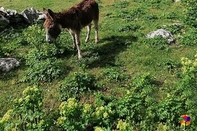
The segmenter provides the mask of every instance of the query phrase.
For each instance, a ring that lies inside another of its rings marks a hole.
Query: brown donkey
[[[46,41],[49,42],[53,42],[58,36],[61,32],[62,27],[63,28],[66,28],[69,32],[71,35],[73,40],[74,48],[77,48],[78,52],[78,57],[79,59],[82,58],[80,47],[80,33],[82,28],[86,26],[87,26],[87,35],[85,41],[86,42],[88,42],[90,34],[91,28],[91,22],[93,21],[95,29],[95,43],[99,42],[98,41],[98,29],[99,11],[98,4],[94,1],[96,0],[83,0],[82,2],[74,6],[67,10],[65,10],[59,13],[54,13],[52,10],[43,8],[43,11],[46,16],[46,21],[45,19],[44,25],[46,32]]]

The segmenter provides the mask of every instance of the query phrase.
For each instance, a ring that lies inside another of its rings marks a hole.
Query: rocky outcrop
[[[23,10],[21,13],[25,19],[26,22],[30,24],[32,24],[37,20],[45,19],[45,15],[41,12],[33,8],[30,8]]]
[[[45,15],[41,12],[33,8],[29,8],[24,10],[20,13],[19,13],[15,10],[6,9],[2,7],[0,7],[0,28],[4,28],[9,25],[26,24],[32,24],[37,20],[45,19]]]
[[[173,35],[168,31],[163,29],[159,29],[155,31],[153,31],[147,34],[147,38],[154,38],[160,36],[158,37],[166,38],[168,43],[168,44],[172,44],[174,41]]]
[[[7,72],[11,70],[11,69],[15,69],[14,68],[19,66],[19,61],[18,61],[14,58],[0,58],[0,71]]]
[[[17,13],[17,12],[16,10],[12,10],[8,9],[7,10],[2,7],[0,9],[0,19],[1,17],[0,22],[0,27],[3,28],[4,28],[8,25],[14,25],[18,23],[23,23],[24,21],[24,19],[22,15]]]

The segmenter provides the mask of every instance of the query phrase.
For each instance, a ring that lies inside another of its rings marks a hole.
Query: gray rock
[[[0,28],[6,28],[6,26],[11,25],[16,25],[21,24],[19,25],[23,24],[21,25],[28,24],[32,24],[37,20],[42,20],[46,18],[45,14],[44,13],[37,10],[32,7],[33,8],[29,8],[24,10],[19,14],[16,10],[6,9],[4,7],[0,7]]]
[[[6,9],[2,7],[0,9],[0,13],[2,17],[3,15],[2,20],[4,16],[4,19],[5,17],[4,22],[5,20],[5,18],[8,22],[9,20],[9,24],[11,24],[24,23],[24,19],[22,15],[17,12],[16,10]]]
[[[0,70],[3,71],[7,72],[14,68],[19,66],[19,61],[18,61],[14,58],[0,58]]]
[[[0,11],[6,14],[6,16],[12,16],[18,14],[18,12],[16,10],[6,9],[4,7],[0,7]]]
[[[0,11],[0,27],[3,28],[4,28],[8,25],[9,25],[10,22],[9,19],[5,18],[1,13]]]
[[[33,8],[29,8],[22,11],[21,13],[25,19],[27,23],[32,24],[37,20],[44,19],[45,17],[45,15],[41,12],[40,12],[32,7]]]
[[[168,39],[167,40],[168,44],[172,44],[174,41],[173,35],[168,31],[163,29],[159,29],[155,31],[153,31],[147,34],[147,38],[152,38],[160,36],[160,37]]]

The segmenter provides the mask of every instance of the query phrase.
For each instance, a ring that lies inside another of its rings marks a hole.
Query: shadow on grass
[[[116,56],[120,53],[127,49],[129,45],[130,45],[134,42],[137,41],[137,37],[131,36],[109,36],[111,37],[107,37],[101,40],[98,44],[102,43],[106,43],[102,45],[97,45],[96,48],[93,49],[90,54],[89,54],[85,57],[89,57],[91,60],[91,57],[98,57],[94,59],[93,60],[88,62],[88,67],[91,68],[99,67],[114,66],[116,65]],[[95,53],[96,55],[96,56],[94,55]]]

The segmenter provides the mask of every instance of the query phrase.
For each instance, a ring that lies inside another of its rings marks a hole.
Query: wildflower
[[[65,106],[66,102],[62,102],[59,107],[59,110],[61,110],[65,108]]]
[[[59,125],[63,124],[66,120],[66,117],[59,117],[57,121],[58,126]]]
[[[95,127],[94,131],[105,131],[100,127]]]
[[[34,88],[32,88],[34,92],[37,92],[38,90],[39,89],[35,86],[32,87]]]
[[[195,59],[194,63],[193,61],[193,66],[196,67],[197,67],[197,59]]]
[[[0,123],[3,123],[9,121],[11,117],[11,115],[13,111],[11,108],[10,111],[9,109],[0,121]]]
[[[21,98],[20,98],[18,99],[18,103],[20,103],[24,100]]]
[[[77,103],[75,98],[69,98],[67,101],[67,107],[69,108],[73,108],[77,107]]]
[[[122,121],[123,120],[119,120],[117,125],[117,129],[120,129],[118,130],[123,131],[127,129],[128,124],[127,123]]]
[[[97,115],[95,116],[100,116],[102,112],[104,109],[104,107],[102,105],[101,107],[97,107],[96,110],[95,114]]]
[[[28,95],[24,98],[26,102],[29,102],[30,100],[30,95]]]
[[[23,91],[23,95],[25,95],[29,92],[30,88],[29,86]]]
[[[106,112],[104,112],[103,115],[104,118],[107,118],[108,117],[108,113]]]
[[[84,107],[84,113],[86,113],[90,111],[91,107],[91,105],[89,104],[85,104]]]

